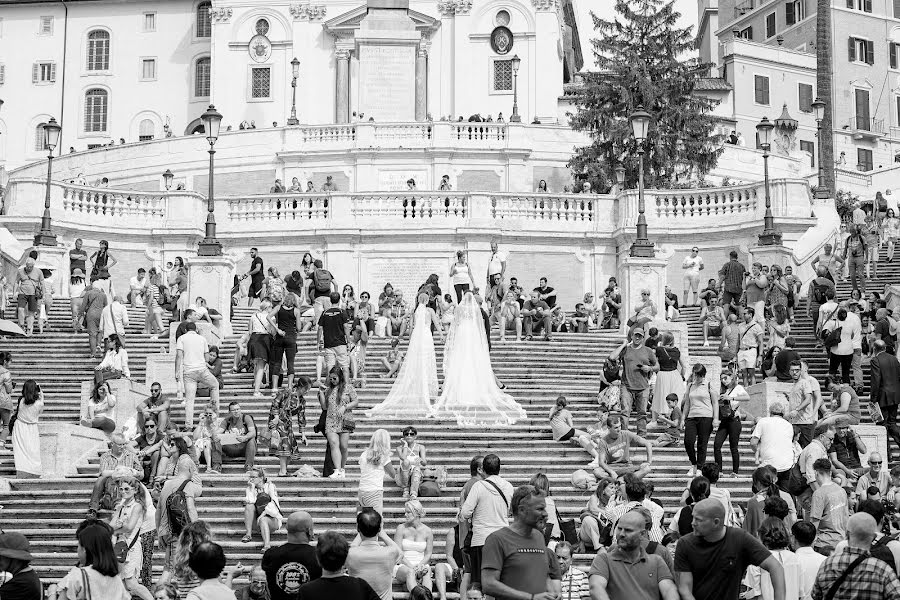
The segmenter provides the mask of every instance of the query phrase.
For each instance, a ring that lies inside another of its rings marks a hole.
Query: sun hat
[[[0,534],[0,556],[26,561],[32,561],[33,557],[30,552],[30,545],[28,540],[23,534],[16,532],[9,532]]]

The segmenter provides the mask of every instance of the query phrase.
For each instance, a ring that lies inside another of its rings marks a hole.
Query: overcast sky
[[[594,62],[590,42],[595,36],[593,28],[593,22],[590,16],[591,11],[601,18],[611,18],[615,13],[613,0],[574,0],[578,12],[579,22],[579,32],[585,63],[585,69],[594,67]],[[697,0],[675,0],[676,9],[682,14],[682,22],[684,26],[693,26],[695,35],[698,17],[697,10]]]

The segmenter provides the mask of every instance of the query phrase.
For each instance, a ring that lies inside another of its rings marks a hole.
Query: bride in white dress
[[[434,310],[427,306],[428,296],[424,293],[419,295],[418,304],[413,317],[413,327],[407,352],[395,381],[386,399],[365,413],[369,417],[396,418],[425,418],[431,409],[431,402],[438,397],[438,385],[436,356],[431,327],[433,323],[443,341],[443,329]]]
[[[467,292],[456,310],[445,347],[443,364],[444,382],[442,394],[429,415],[441,419],[455,419],[460,427],[486,427],[507,426],[527,417],[525,410],[511,397],[500,389],[492,369],[481,310],[472,293]]]

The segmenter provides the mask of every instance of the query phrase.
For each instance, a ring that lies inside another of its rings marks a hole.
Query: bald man
[[[266,577],[270,594],[272,600],[298,600],[300,587],[304,584],[321,577],[322,571],[317,559],[315,550],[310,544],[313,534],[313,520],[309,513],[301,510],[289,515],[286,525],[287,533],[287,544],[271,548],[264,553],[261,565]]]
[[[696,504],[693,510],[692,533],[679,539],[675,556],[675,569],[678,575],[678,589],[682,600],[739,600],[741,581],[749,564],[756,565],[769,573],[774,593],[774,600],[785,600],[784,572],[780,563],[759,541],[744,530],[725,526],[725,508],[717,499],[706,499]]]
[[[846,547],[827,558],[821,565],[813,587],[812,596],[813,600],[823,600],[831,588],[843,574],[849,570],[849,574],[837,589],[833,600],[848,600],[852,598],[860,600],[876,599],[881,600],[900,600],[900,582],[892,567],[885,562],[868,554],[878,530],[877,522],[871,515],[864,512],[857,512],[849,518],[847,525],[848,543]]]
[[[616,524],[616,545],[607,552],[599,552],[595,557],[590,570],[589,577],[592,600],[621,600],[644,599],[679,600],[679,594],[670,572],[663,559],[656,554],[648,555],[642,545],[646,522],[644,515],[634,510],[624,514]]]

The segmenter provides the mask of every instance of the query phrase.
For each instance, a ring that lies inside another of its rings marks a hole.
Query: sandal
[[[241,542],[244,543],[248,543],[252,540],[252,536],[250,535],[245,535],[241,538]]]

